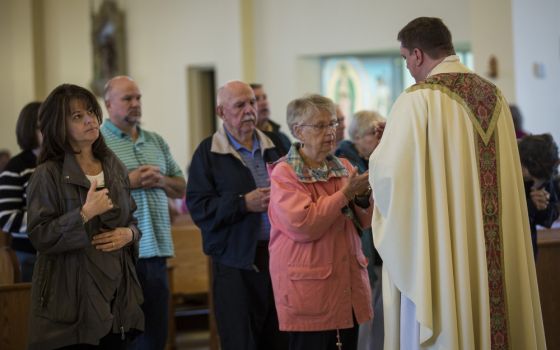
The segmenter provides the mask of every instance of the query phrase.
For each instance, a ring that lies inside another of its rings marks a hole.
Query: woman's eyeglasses
[[[308,127],[312,127],[315,131],[322,132],[323,132],[328,129],[336,129],[339,125],[340,124],[336,121],[334,121],[328,124],[299,124],[299,126]]]

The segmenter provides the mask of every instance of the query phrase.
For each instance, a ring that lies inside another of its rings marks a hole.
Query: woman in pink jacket
[[[368,262],[362,252],[358,228],[370,225],[372,212],[367,174],[358,175],[348,161],[333,156],[337,123],[334,105],[330,99],[317,95],[310,95],[290,102],[287,109],[287,122],[292,133],[300,142],[294,143],[286,156],[271,166],[271,196],[269,206],[271,229],[269,249],[270,253],[270,269],[280,330],[289,332],[290,349],[341,349],[356,349],[358,334],[358,325],[372,318],[371,297],[367,269]]]

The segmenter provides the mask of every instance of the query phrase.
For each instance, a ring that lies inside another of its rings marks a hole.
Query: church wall
[[[90,37],[90,28],[89,1],[57,0],[43,0],[43,7],[44,11],[43,18],[44,24],[42,34],[45,45],[43,72],[45,83],[44,99],[53,88],[63,83],[71,83],[88,87],[92,78],[92,47]]]
[[[31,0],[0,0],[0,77],[3,77],[0,81],[0,148],[8,148],[13,155],[19,153],[19,148],[16,141],[15,126],[20,111],[24,105],[34,99],[34,81],[31,12]]]
[[[161,133],[170,145],[173,155],[184,170],[188,162],[187,156],[192,150],[187,150],[187,67],[191,65],[214,67],[216,71],[216,79],[220,82],[242,78],[242,66],[239,3],[231,0],[209,1],[202,0],[182,1],[118,0],[119,7],[126,13],[128,72],[139,84],[143,94],[143,123],[146,128]],[[18,112],[25,103],[36,98],[43,99],[53,88],[62,83],[72,83],[89,87],[93,77],[90,4],[97,9],[101,1],[43,0],[43,30],[41,34],[45,43],[43,71],[36,73],[44,77],[45,91],[38,96],[34,95],[32,38],[31,31],[32,1],[1,0],[0,23],[2,46],[7,49],[0,50],[1,70],[7,78],[0,81],[1,97],[0,112],[3,116],[0,120],[1,146],[17,151],[14,132]]]
[[[515,76],[513,60],[513,44],[511,16],[512,10],[511,0],[497,0],[493,1],[479,0],[470,0],[469,6],[471,14],[477,14],[470,17],[471,37],[471,44],[474,60],[475,71],[494,83],[499,87],[506,98],[510,101],[515,100],[515,92],[514,88],[515,80]],[[491,66],[490,61],[492,57],[495,58],[496,66],[496,77],[490,76]]]
[[[143,124],[147,129],[156,131],[165,137],[169,144],[173,155],[183,170],[188,163],[187,155],[194,151],[188,149],[187,114],[188,109],[186,72],[188,66],[207,66],[216,68],[216,79],[223,81],[239,78],[241,73],[239,6],[237,1],[207,1],[201,0],[179,1],[119,0],[119,7],[126,13],[126,22],[128,73],[138,82],[143,94]]]
[[[255,17],[256,75],[265,86],[271,104],[272,118],[284,125],[284,131],[288,130],[285,123],[285,107],[289,101],[305,93],[320,91],[319,56],[353,53],[399,52],[399,43],[396,39],[398,31],[411,20],[419,16],[432,16],[441,17],[450,28],[454,37],[454,42],[464,44],[469,42],[470,36],[469,10],[468,2],[461,0],[433,0],[418,2],[412,2],[404,0],[387,1],[375,0],[371,1],[359,0],[341,1],[331,0],[320,0],[300,1],[296,0],[274,1],[257,1],[255,3]]]
[[[514,7],[513,16],[514,49],[516,80],[515,88],[518,104],[524,117],[524,129],[536,134],[547,132],[551,133],[559,145],[560,143],[560,27],[557,22],[560,17],[560,0],[513,0]]]
[[[160,132],[169,143],[174,157],[184,170],[190,161],[188,157],[194,150],[188,149],[187,117],[195,118],[200,116],[188,116],[187,66],[214,67],[218,84],[234,79],[242,79],[243,72],[241,46],[241,28],[239,8],[239,1],[223,0],[156,1],[150,0],[123,0],[119,3],[127,15],[128,54],[129,72],[138,82],[143,92],[143,117],[146,128]]]
[[[478,27],[488,28],[493,19],[480,13],[484,9],[480,0],[430,0],[421,2],[368,0],[350,0],[342,2],[334,0],[283,1],[263,0],[118,0],[119,7],[126,13],[128,72],[138,81],[143,93],[144,121],[145,127],[163,134],[180,166],[185,167],[193,150],[188,147],[187,119],[188,111],[186,72],[188,66],[215,67],[217,85],[232,79],[254,78],[264,84],[269,94],[273,119],[285,125],[285,106],[290,100],[307,92],[318,92],[320,87],[319,57],[325,55],[355,53],[398,52],[397,31],[410,20],[421,15],[442,17],[451,29],[456,44],[471,44],[474,53],[482,58],[475,59],[475,69],[481,74],[486,74],[488,54],[496,52],[501,68],[497,83],[511,100],[516,99],[526,116],[528,130],[552,129],[556,138],[560,137],[556,119],[560,113],[559,84],[559,30],[554,20],[559,12],[557,0],[537,0],[544,5],[536,9],[529,5],[529,0],[513,0],[514,38],[503,30],[512,24],[508,19],[496,19],[495,26],[500,28],[504,46],[496,46],[496,38],[486,38]],[[0,83],[0,146],[17,151],[14,132],[16,116],[24,103],[43,96],[58,84],[68,82],[89,86],[93,75],[90,6],[98,7],[102,1],[44,0],[42,36],[45,44],[44,61],[39,72],[35,72],[33,63],[32,10],[33,0],[0,0],[0,72],[4,78]],[[532,78],[530,67],[533,61],[545,62],[546,79]],[[243,40],[243,32],[249,28],[254,30],[253,43]],[[35,93],[38,75],[44,85],[44,94]],[[243,10],[252,5],[253,24]],[[496,6],[507,10],[506,0],[500,0]],[[516,61],[506,52],[515,46]],[[254,59],[254,69],[246,65]],[[513,80],[513,71],[520,76]],[[242,48],[250,48],[249,54]]]

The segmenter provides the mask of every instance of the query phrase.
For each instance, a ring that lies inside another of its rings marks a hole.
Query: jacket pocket
[[[36,314],[41,317],[43,317],[55,322],[66,323],[72,323],[76,321],[78,313],[77,282],[78,277],[75,268],[71,265],[76,265],[76,261],[65,261],[59,257],[56,259],[47,258],[41,278],[38,282],[40,287],[39,290],[39,300],[37,305]]]
[[[285,292],[285,299],[287,306],[291,309],[294,314],[306,316],[316,316],[325,314],[328,310],[329,304],[326,297],[329,290],[329,284],[326,282],[332,273],[332,264],[320,266],[292,266],[288,267],[288,288]]]
[[[370,262],[368,258],[361,254],[356,256],[356,262],[361,268],[360,275],[361,273],[362,286],[367,287],[369,286],[369,288],[365,288],[368,298],[367,300],[371,300],[372,287],[377,278],[376,278],[375,274],[371,268],[368,269]],[[372,273],[370,276],[370,272]]]
[[[204,253],[210,256],[220,256],[224,253],[226,245],[230,232],[228,229],[223,229],[221,230],[207,232],[204,230],[202,230],[202,239],[203,249]]]
[[[358,264],[363,268],[365,269],[367,268],[369,264],[369,260],[366,256],[362,255],[356,255],[356,259]]]

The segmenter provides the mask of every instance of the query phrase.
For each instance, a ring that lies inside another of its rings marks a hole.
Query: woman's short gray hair
[[[386,119],[377,112],[369,110],[363,110],[355,113],[353,116],[348,128],[348,131],[351,141],[355,141],[357,138],[361,137],[368,132],[374,127],[374,122],[384,122]]]
[[[299,124],[317,114],[322,112],[326,112],[336,117],[336,107],[332,100],[326,97],[316,94],[309,94],[291,101],[287,107],[287,124],[293,136],[296,137],[294,131],[294,127]]]

